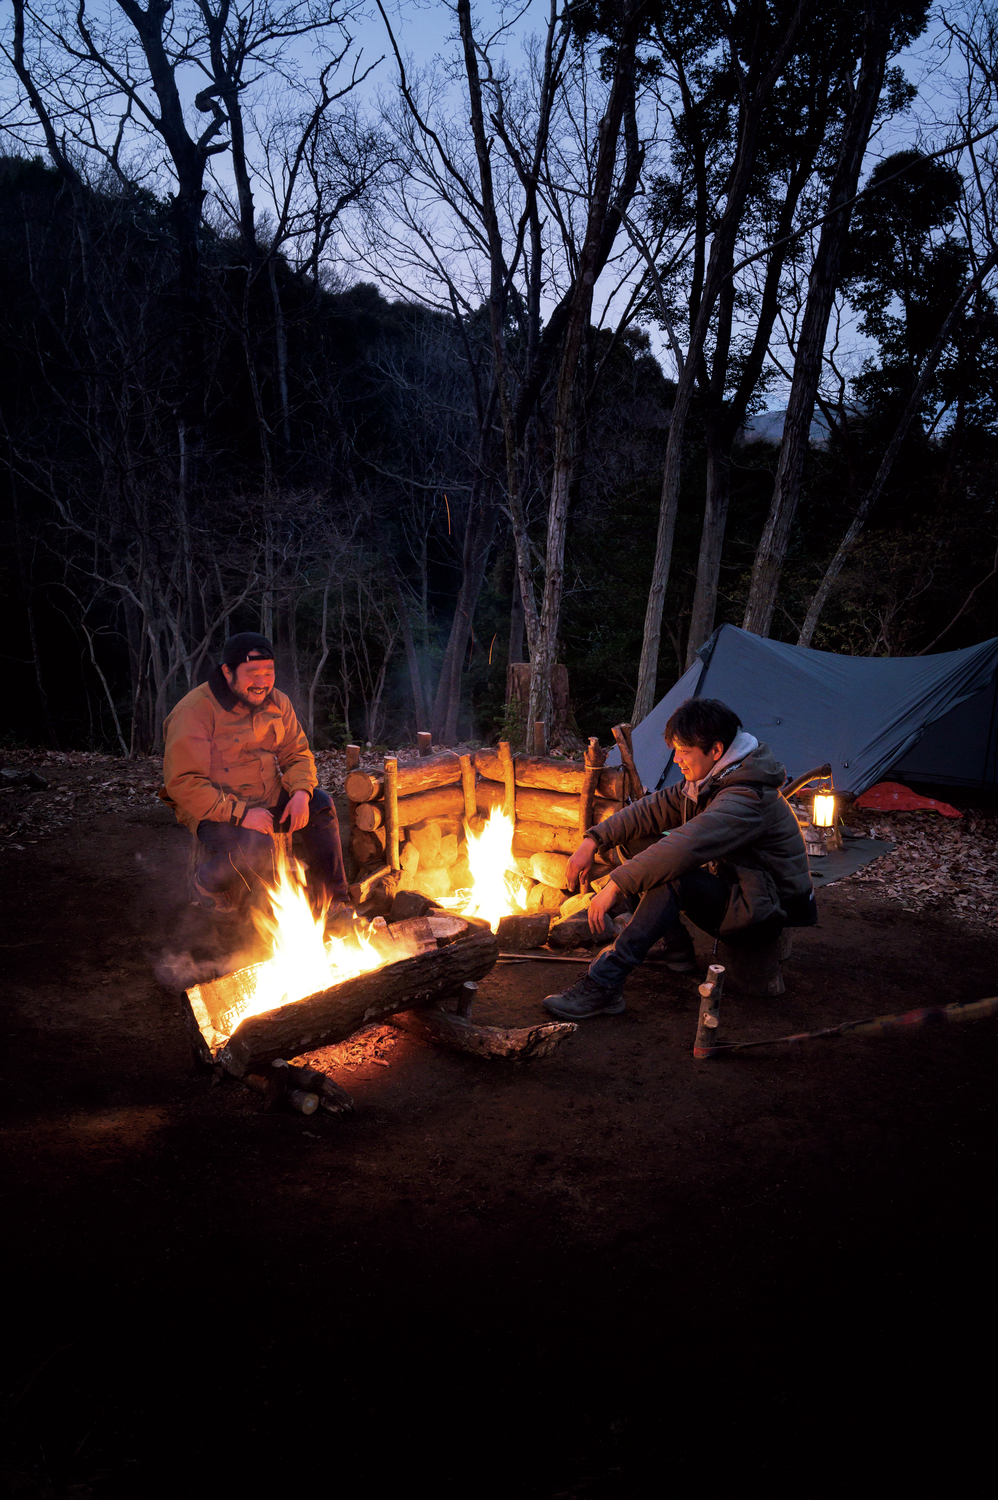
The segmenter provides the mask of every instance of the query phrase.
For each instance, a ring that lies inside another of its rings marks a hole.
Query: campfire
[[[499,807],[492,810],[481,831],[477,833],[466,823],[466,855],[472,878],[470,887],[457,890],[452,896],[437,898],[441,908],[459,911],[464,916],[481,918],[488,922],[493,932],[497,932],[502,918],[526,912],[528,882],[517,868],[513,852],[515,824]]]

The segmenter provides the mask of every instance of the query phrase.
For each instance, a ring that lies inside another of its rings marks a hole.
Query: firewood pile
[[[390,755],[378,769],[356,763],[345,772],[344,787],[350,805],[350,849],[357,877],[350,893],[359,902],[379,890],[391,897],[409,891],[433,903],[471,889],[473,878],[468,856],[467,833],[479,834],[493,810],[500,809],[514,824],[512,853],[525,895],[526,915],[547,915],[555,924],[583,910],[587,899],[570,893],[566,875],[567,861],[588,828],[618,812],[630,787],[627,768],[605,768],[606,754],[592,738],[581,762],[534,755],[513,755],[509,743],[462,753],[446,751],[405,761]]]
[[[960,822],[944,820],[936,813],[925,811],[866,815],[859,824],[860,809],[855,809],[854,827],[868,829],[869,836],[894,842],[895,849],[851,876],[842,884],[861,886],[871,894],[895,900],[907,911],[936,911],[989,927],[998,927],[998,814],[967,811]]]

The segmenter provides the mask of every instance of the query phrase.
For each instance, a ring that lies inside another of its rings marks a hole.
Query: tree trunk
[[[785,421],[773,498],[754,564],[743,628],[763,636],[769,635],[782,566],[797,509],[828,324],[859,177],[881,93],[890,41],[889,17],[871,10],[866,17],[863,57],[828,198],[830,216],[822,225],[816,257],[809,278],[807,302],[794,365],[794,375]]]

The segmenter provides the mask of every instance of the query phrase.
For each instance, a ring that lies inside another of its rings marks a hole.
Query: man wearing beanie
[[[238,912],[258,876],[266,876],[272,867],[275,831],[300,832],[310,881],[335,908],[346,902],[347,889],[336,814],[330,796],[318,787],[314,760],[289,698],[275,687],[274,652],[264,635],[243,631],[225,641],[222,664],[177,704],[165,722],[164,799],[173,806],[177,819],[198,836],[200,858],[193,891],[202,906],[220,916]]]

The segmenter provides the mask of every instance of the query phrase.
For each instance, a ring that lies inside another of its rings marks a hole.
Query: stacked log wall
[[[527,755],[513,756],[508,744],[462,756],[449,751],[404,763],[386,759],[384,773],[353,768],[347,775],[346,790],[351,810],[351,850],[360,867],[384,864],[396,872],[400,889],[414,889],[426,884],[425,895],[443,896],[443,878],[419,879],[437,870],[453,871],[453,879],[469,883],[463,823],[486,818],[495,807],[504,807],[514,815],[514,854],[525,877],[537,880],[529,861],[534,854],[569,855],[578,845],[585,827],[612,816],[621,807],[626,784],[624,768],[604,768],[604,755],[593,738],[581,763]],[[433,841],[410,839],[410,831],[434,822],[442,824],[445,854],[431,864]],[[564,887],[552,887],[549,894],[535,897],[555,911],[554,891]],[[458,848],[456,860],[449,841],[456,833]],[[542,867],[554,869],[556,862],[549,861]]]

